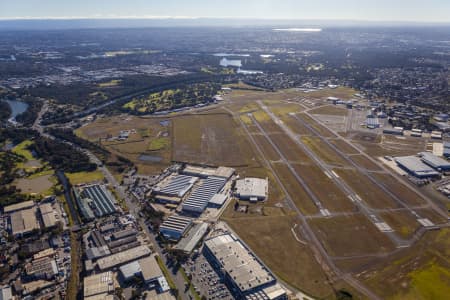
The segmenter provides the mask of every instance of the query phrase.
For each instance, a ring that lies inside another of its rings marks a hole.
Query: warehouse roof
[[[34,202],[31,200],[29,201],[27,201],[14,204],[6,206],[3,208],[5,214],[24,209],[33,207],[34,206]]]
[[[155,255],[152,255],[145,258],[140,259],[139,261],[140,267],[141,265],[142,274],[144,281],[148,281],[156,279],[164,275],[156,260]]]
[[[221,266],[228,274],[242,292],[245,292],[255,288],[266,284],[275,280],[271,274],[241,242],[241,241],[231,234],[224,234],[226,235],[217,236],[206,241],[205,244],[214,256]]]
[[[393,159],[400,165],[409,171],[417,176],[435,176],[440,174],[434,170],[430,167],[422,162],[421,159],[415,156],[405,156],[401,157],[397,157]]]
[[[99,265],[100,270],[105,270],[117,266],[124,264],[131,261],[151,254],[151,250],[145,245],[142,245],[137,247],[126,250],[125,251],[116,253],[106,257],[101,258],[97,261],[98,267]]]
[[[435,155],[429,152],[422,152],[419,154],[424,162],[434,168],[450,168],[450,162]]]
[[[201,185],[198,189],[192,192],[192,193],[188,198],[183,204],[183,210],[192,211],[203,211],[212,197],[223,188],[227,180],[226,178],[211,176],[209,176]]]
[[[256,197],[260,199],[267,197],[268,189],[268,180],[259,178],[246,178],[237,180],[235,185],[236,191],[240,198],[245,198]]]
[[[125,279],[131,278],[137,274],[141,273],[141,267],[138,261],[137,260],[122,266],[119,269]]]
[[[35,206],[33,208],[17,211],[11,214],[11,220],[12,234],[14,235],[27,233],[40,228],[39,222],[36,217],[36,212],[37,210]]]
[[[191,253],[199,242],[204,237],[208,230],[208,224],[206,223],[199,223],[201,224],[197,224],[188,232],[187,236],[183,237],[180,241],[174,248],[176,250],[182,251],[186,253]]]
[[[53,209],[52,205],[49,203],[45,203],[38,206],[41,213],[42,218],[44,225],[46,228],[50,227],[55,226],[58,220],[57,219],[55,215],[55,211]]]
[[[84,278],[84,298],[88,297],[98,295],[110,293],[114,291],[114,284],[113,275],[111,271],[102,273],[90,276]]]
[[[82,198],[89,199],[92,201],[90,206],[94,212],[97,216],[102,216],[114,213],[116,211],[115,202],[116,202],[114,198],[104,185],[87,185],[89,186],[84,186],[80,188],[81,190],[80,195]]]
[[[192,224],[192,219],[185,217],[182,216],[172,215],[160,225],[160,231],[163,230],[170,230],[179,231],[183,234],[187,228]]]
[[[183,197],[193,186],[198,179],[199,178],[191,176],[183,175],[176,175],[178,176],[171,177],[168,182],[165,186],[158,190],[155,190],[155,192],[164,194],[172,196]]]
[[[227,198],[227,195],[225,194],[214,194],[212,198],[209,201],[210,205],[211,204],[222,206],[225,202]]]

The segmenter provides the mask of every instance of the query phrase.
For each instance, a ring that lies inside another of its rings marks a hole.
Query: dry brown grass
[[[310,215],[318,213],[318,209],[312,200],[294,176],[286,165],[281,163],[277,163],[272,165],[276,173],[279,177],[291,198],[297,207],[302,213],[306,215]]]
[[[367,204],[373,208],[398,208],[399,204],[392,198],[387,194],[380,188],[373,183],[367,176],[358,171],[355,170],[339,169],[334,170],[338,175],[344,179],[347,184],[351,187],[353,191],[357,193]]]
[[[363,155],[352,155],[354,156],[350,156],[350,159],[357,164],[357,165],[370,171],[378,171],[382,170],[380,166],[379,166]]]
[[[374,177],[387,188],[391,192],[404,202],[409,205],[422,205],[426,203],[425,199],[424,199],[419,195],[399,181],[394,176],[386,174],[373,174]]]
[[[345,108],[340,106],[330,105],[326,105],[328,106],[323,106],[309,111],[310,114],[333,115],[336,116],[347,116],[348,112],[349,111]]]
[[[388,239],[386,235],[382,233],[363,215],[354,215],[350,216],[342,216],[329,218],[311,219],[309,222],[328,253],[333,256],[340,256],[363,255],[371,253],[381,253],[393,250],[394,246],[392,242]]]
[[[238,234],[267,265],[277,276],[291,285],[313,296],[321,298],[334,298],[334,293],[332,287],[328,281],[326,275],[307,246],[299,243],[292,234],[291,229],[296,222],[294,218],[286,216],[287,217],[263,217],[243,219],[226,219],[227,222]],[[298,231],[297,232],[298,237],[302,238]]]
[[[355,211],[356,207],[340,188],[328,177],[324,173],[318,166],[314,165],[293,165],[294,168],[299,176],[301,176],[308,186],[319,199],[324,206],[331,211]]]

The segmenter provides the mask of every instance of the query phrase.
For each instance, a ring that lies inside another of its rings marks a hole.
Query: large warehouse
[[[210,176],[205,179],[203,183],[188,197],[182,205],[183,211],[200,214],[205,210],[209,202],[215,194],[219,192],[224,186],[227,181],[227,179],[223,177]]]
[[[183,175],[178,175],[171,177],[165,182],[163,187],[154,190],[155,193],[173,197],[182,197],[191,189],[198,179],[199,178],[191,176]]]
[[[171,240],[175,240],[177,241],[185,234],[192,224],[192,220],[189,218],[178,216],[172,215],[165,221],[160,225],[159,230],[162,235],[167,239]]]
[[[405,156],[399,157],[394,158],[395,162],[403,169],[413,176],[420,178],[425,178],[436,177],[440,176],[440,173],[436,171],[429,166],[424,163],[419,157],[413,156]]]
[[[115,213],[117,209],[116,206],[116,200],[104,185],[89,185],[80,187],[75,189],[74,194],[77,199],[77,202],[80,208],[80,211],[85,219],[93,219],[92,213],[93,214],[98,217],[109,215]]]
[[[249,200],[253,202],[260,200],[264,200],[267,198],[268,190],[268,179],[252,178],[245,178],[236,181],[235,189],[235,193],[237,197],[242,200]]]
[[[236,291],[236,296],[240,299],[246,297],[251,299],[250,295],[261,293],[266,288],[276,285],[276,280],[270,272],[237,237],[231,234],[226,234],[214,237],[205,241],[204,254],[216,270],[220,270],[219,273],[223,274],[224,280],[231,290]],[[275,299],[283,299],[287,296],[283,292]]]
[[[450,169],[450,162],[435,155],[429,152],[422,152],[419,154],[421,157],[423,162],[433,168],[439,171],[449,171]]]

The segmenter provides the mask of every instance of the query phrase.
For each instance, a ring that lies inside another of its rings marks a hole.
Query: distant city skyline
[[[376,0],[344,0],[340,1],[330,0],[232,0],[225,1],[217,0],[167,0],[163,1],[145,0],[129,0],[125,1],[113,0],[85,0],[71,1],[49,0],[0,0],[0,19],[110,19],[120,18],[141,19],[181,19],[214,18],[261,19],[288,20],[337,20],[366,21],[446,23],[450,23],[450,0]]]

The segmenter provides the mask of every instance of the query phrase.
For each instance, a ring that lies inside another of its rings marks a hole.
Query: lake
[[[9,121],[13,123],[17,122],[16,121],[16,117],[27,110],[29,105],[26,103],[21,101],[13,100],[5,100],[9,105],[11,108],[11,115]]]

